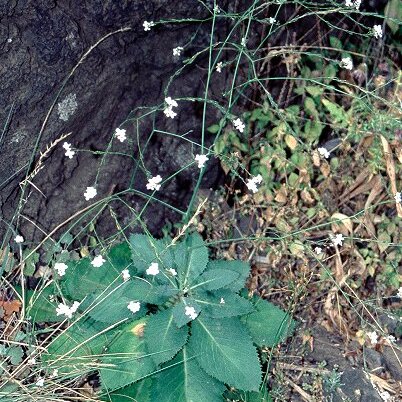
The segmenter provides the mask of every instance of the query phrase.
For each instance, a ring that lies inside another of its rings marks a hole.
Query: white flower
[[[146,187],[148,190],[157,191],[160,189],[162,180],[160,174],[149,179],[147,184]]]
[[[19,235],[16,235],[16,237],[14,239],[15,242],[18,243],[23,243],[24,241],[24,240],[23,236]]]
[[[317,150],[321,157],[328,158],[330,156],[330,152],[324,147],[321,147],[317,149]]]
[[[170,97],[166,97],[168,98],[165,98],[165,102],[167,105],[164,110],[164,114],[168,117],[174,119],[177,114],[178,113],[174,112],[173,107],[177,107],[178,106],[177,102]]]
[[[356,1],[349,0],[345,0],[345,6],[348,7],[353,7],[357,10],[359,10],[361,4],[361,0],[354,0]]]
[[[147,270],[146,269],[146,274],[155,276],[156,275],[160,272],[159,269],[158,263],[154,262],[155,263],[151,263],[151,264]]]
[[[177,101],[176,101],[170,97],[166,97],[165,100],[165,101],[168,106],[177,107],[178,105]]]
[[[39,378],[35,384],[35,385],[39,387],[43,387],[44,385],[44,378]]]
[[[104,264],[105,260],[102,255],[98,255],[92,260],[91,264],[93,267],[98,268],[102,266]]]
[[[66,317],[71,319],[73,314],[76,312],[80,304],[79,302],[75,301],[71,307],[70,307],[66,304],[62,303],[59,303],[58,307],[56,309],[56,314],[57,316],[61,315],[65,315]]]
[[[85,193],[84,192],[84,196],[86,200],[87,201],[88,201],[93,198],[97,195],[97,189],[96,191],[95,187],[89,186],[91,187],[87,187]]]
[[[155,23],[152,21],[144,21],[143,24],[144,31],[150,31],[153,26],[155,26]]]
[[[401,286],[398,290],[397,295],[396,293],[396,297],[401,298],[402,300],[402,288]]]
[[[54,369],[50,377],[53,378],[58,376],[58,369]]]
[[[219,14],[221,11],[218,5],[216,4],[214,7],[214,12],[215,14]]]
[[[27,363],[30,365],[34,365],[36,364],[36,360],[33,356],[33,358],[28,359]]]
[[[68,267],[65,263],[61,263],[57,262],[56,264],[55,262],[54,268],[58,273],[58,274],[60,277],[65,275],[66,270]]]
[[[374,37],[378,39],[378,38],[382,38],[383,34],[382,27],[381,25],[374,25],[373,28],[373,33]]]
[[[367,337],[368,337],[372,345],[376,345],[378,341],[378,336],[376,332],[374,331],[367,333]]]
[[[386,339],[388,343],[392,344],[396,342],[396,338],[392,335],[388,335],[384,338]]]
[[[63,144],[63,148],[64,148],[66,152],[65,151],[65,156],[69,157],[68,158],[72,159],[75,154],[75,153],[71,148],[71,144],[67,142],[64,142]]]
[[[239,132],[243,133],[245,126],[245,125],[240,118],[237,118],[237,119],[233,121],[233,123],[235,127]]]
[[[379,395],[383,401],[388,402],[392,402],[394,400],[390,394],[390,393],[386,391],[381,391],[383,392],[379,392]]]
[[[314,252],[318,255],[322,253],[322,248],[320,247],[315,247]]]
[[[224,298],[221,298],[220,300],[220,304],[225,304],[225,302]]]
[[[241,40],[241,46],[245,47],[247,42],[247,38],[245,37],[244,36]]]
[[[271,16],[268,20],[269,24],[273,24],[276,23],[276,19],[272,17]]]
[[[201,154],[197,154],[195,157],[195,161],[199,162],[198,163],[198,168],[201,169],[205,166],[205,163],[210,159],[205,155]]]
[[[219,73],[223,72],[222,71],[223,66],[223,62],[218,62],[216,65],[216,71]]]
[[[396,203],[402,203],[402,193],[400,192],[396,192],[394,198]]]
[[[166,270],[173,276],[177,276],[177,271],[175,269],[171,268]]]
[[[126,136],[126,130],[124,129],[116,128],[115,133],[116,138],[121,142],[123,142],[125,141],[127,137]]]
[[[340,67],[341,67],[348,70],[352,70],[353,68],[353,62],[351,58],[349,57],[345,57],[347,58],[342,58],[341,62],[340,63]]]
[[[131,276],[128,269],[124,269],[121,273],[124,283],[125,282],[129,280]]]
[[[185,315],[186,315],[192,319],[190,320],[195,320],[198,315],[194,307],[189,306],[185,306]]]
[[[332,243],[335,246],[340,245],[338,246],[342,246],[344,238],[342,234],[339,233],[334,236],[332,234],[330,235]]]
[[[139,311],[141,306],[140,302],[136,301],[130,301],[127,306],[128,309],[133,313],[135,313]]]
[[[254,193],[258,192],[258,189],[257,184],[261,184],[262,180],[263,180],[261,175],[259,173],[258,175],[252,178],[247,180],[246,185],[248,189]]]
[[[184,50],[184,48],[180,46],[179,46],[175,48],[173,48],[173,56],[180,56],[182,51]]]

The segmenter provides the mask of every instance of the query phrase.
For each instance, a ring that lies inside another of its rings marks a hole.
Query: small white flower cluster
[[[328,157],[329,159],[330,153],[325,147],[321,147],[317,149],[318,152],[320,156],[327,159]]]
[[[361,0],[345,0],[345,6],[351,8],[353,7],[354,8],[357,10],[359,10],[361,4]]]
[[[219,14],[221,11],[218,5],[216,4],[214,7],[214,12],[215,14]]]
[[[179,46],[175,48],[173,48],[173,56],[178,57],[182,54],[181,53],[184,49],[183,47]]]
[[[348,70],[352,70],[353,68],[353,62],[351,58],[349,57],[344,57],[346,58],[342,58],[340,63],[340,67]]]
[[[14,241],[18,244],[23,243],[24,241],[24,240],[23,236],[20,235],[16,235],[14,239]]]
[[[177,276],[177,271],[175,269],[171,268],[166,270],[171,274],[169,275],[176,276]]]
[[[314,248],[314,252],[318,255],[322,254],[322,248],[317,246],[317,247]]]
[[[146,186],[147,189],[153,191],[157,191],[159,190],[161,186],[162,178],[160,175],[158,175],[148,179],[148,182]]]
[[[128,269],[124,269],[121,273],[122,277],[124,282],[128,281],[131,277],[131,276]]]
[[[198,164],[198,168],[201,169],[205,166],[205,164],[209,159],[206,155],[202,154],[198,154],[195,156],[195,160]]]
[[[55,271],[57,271],[57,272],[60,277],[64,276],[66,271],[68,267],[65,263],[61,263],[57,262],[54,266]]]
[[[153,262],[146,271],[146,274],[149,275],[155,276],[156,275],[160,272],[158,263],[154,262]]]
[[[165,98],[165,102],[167,105],[164,110],[164,114],[168,117],[174,119],[177,114],[177,113],[173,111],[173,107],[177,107],[178,106],[177,102],[170,97],[166,97],[168,98]]]
[[[402,203],[402,192],[396,192],[394,198],[396,203]]]
[[[198,315],[194,307],[189,306],[185,306],[185,315],[187,315],[192,320],[196,319]]]
[[[43,387],[44,385],[44,381],[45,381],[43,377],[40,377],[35,384],[38,387]]]
[[[261,183],[263,179],[261,175],[259,173],[258,175],[247,180],[246,185],[248,189],[254,193],[258,193],[258,189],[257,185]]]
[[[225,301],[223,297],[220,299],[220,304],[225,304]]]
[[[372,345],[376,345],[378,342],[378,334],[374,331],[370,332],[369,332],[366,334],[370,341]]]
[[[221,61],[217,63],[215,69],[216,67],[216,71],[219,73],[223,72],[222,71],[223,66],[223,62]]]
[[[156,24],[152,21],[144,21],[143,24],[144,31],[150,31],[152,27],[156,26],[154,25]]]
[[[401,286],[398,290],[397,294],[395,295],[399,298],[402,299],[402,288]]]
[[[67,318],[71,319],[73,314],[76,312],[80,304],[80,302],[76,301],[75,300],[70,308],[67,304],[61,303],[60,302],[58,306],[56,309],[56,314],[57,316],[61,315],[65,315]]]
[[[63,143],[63,147],[65,150],[65,156],[69,158],[70,159],[72,159],[75,154],[75,150],[74,152],[71,148],[71,144],[67,142],[65,142]]]
[[[124,142],[125,141],[127,137],[126,136],[126,130],[124,129],[116,128],[115,132],[115,136],[120,142]]]
[[[342,246],[344,240],[344,236],[340,233],[339,233],[334,236],[335,235],[330,234],[330,236],[333,246]]]
[[[237,118],[237,119],[233,121],[233,123],[236,129],[241,133],[243,133],[244,129],[245,129],[245,125],[240,118]]]
[[[277,21],[275,18],[271,17],[268,18],[268,23],[272,25],[276,23]]]
[[[88,201],[93,198],[97,195],[97,191],[95,187],[89,186],[91,187],[87,187],[85,193],[84,192],[84,196],[86,200],[87,201]]]
[[[381,38],[382,38],[383,34],[382,27],[381,25],[374,25],[373,28],[373,33],[374,37],[378,39]]]
[[[102,266],[104,264],[105,260],[102,256],[103,255],[98,255],[92,260],[91,265],[96,268],[98,268]]]
[[[133,313],[135,313],[139,311],[141,306],[140,302],[136,301],[130,301],[127,306],[128,309]]]
[[[245,37],[244,36],[241,40],[241,46],[244,47],[246,46],[247,42],[247,38]]]

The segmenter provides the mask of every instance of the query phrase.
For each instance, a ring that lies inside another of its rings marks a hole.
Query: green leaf
[[[340,39],[334,36],[330,36],[329,40],[331,47],[338,49],[343,49],[343,47],[342,43]]]
[[[186,345],[180,353],[155,377],[155,384],[152,390],[152,401],[165,402],[223,402],[222,395],[225,389],[224,385],[204,372],[199,366],[195,360],[194,355],[190,348]]]
[[[93,267],[89,258],[84,258],[77,261],[71,261],[67,262],[68,267],[61,283],[63,294],[67,296],[72,300],[83,300],[89,293],[100,292],[107,288],[122,272],[116,270],[109,262],[105,262],[100,268]]]
[[[213,134],[219,133],[218,132],[220,128],[221,127],[217,124],[216,124],[209,126],[207,129],[207,131]]]
[[[13,365],[17,365],[21,363],[23,359],[22,358],[24,354],[24,353],[21,347],[19,346],[12,346],[8,348],[7,351],[6,355],[9,357],[10,357],[10,363]]]
[[[208,250],[203,241],[202,237],[197,233],[193,233],[180,243],[175,245],[174,252],[175,261],[177,268],[178,276],[179,280],[183,287],[193,284],[194,280],[203,273],[208,263]]]
[[[153,262],[157,262],[160,266],[160,268],[170,269],[173,265],[173,254],[171,248],[167,248],[167,243],[163,240],[158,240],[146,235],[138,234],[134,234],[130,236],[130,242],[132,254],[132,259],[135,266],[140,274],[144,274],[151,264]]]
[[[271,347],[276,345],[286,339],[294,329],[295,323],[288,314],[273,304],[265,300],[257,298],[254,298],[255,304],[254,304],[257,311],[246,316],[241,319],[243,323],[247,326],[253,339],[254,343],[261,347],[266,346]]]
[[[320,86],[306,86],[305,88],[308,93],[312,96],[315,97],[319,97],[323,94],[324,90],[324,88]]]
[[[218,320],[201,315],[192,324],[192,335],[190,338],[189,345],[194,351],[197,361],[200,365],[208,374],[229,385],[247,391],[258,391],[261,381],[262,374],[257,352],[246,329],[237,318],[225,318]]]
[[[197,288],[200,287],[205,290],[214,290],[222,288],[230,284],[240,277],[237,272],[225,269],[214,269],[210,270],[204,272],[197,280],[193,288]]]
[[[57,302],[51,301],[52,295],[54,298],[57,293],[55,287],[52,285],[33,291],[34,290],[26,290],[26,315],[31,317],[32,321],[36,323],[41,322],[57,322],[62,321],[66,318],[63,316],[57,316],[56,313]]]
[[[110,339],[114,334],[114,330],[101,332],[106,328],[104,326],[100,326],[92,320],[87,319],[86,321],[76,323],[66,329],[48,345],[48,354],[42,353],[42,361],[48,365],[50,369],[58,369],[60,375],[82,375],[91,371],[97,369],[99,362],[92,356],[101,354],[104,346],[108,343]]]
[[[114,402],[151,402],[151,391],[152,381],[149,377],[139,381],[124,388],[108,393],[101,397],[101,401]]]
[[[386,20],[387,25],[388,25],[394,35],[397,31],[398,31],[402,17],[402,6],[400,2],[400,0],[388,0],[387,4],[384,11],[384,15],[387,17]]]
[[[207,267],[206,272],[211,271],[222,269],[231,271],[235,272],[239,275],[238,278],[231,283],[225,286],[226,288],[231,290],[237,292],[244,288],[245,284],[250,272],[250,268],[249,264],[243,261],[237,260],[231,260],[227,261],[223,260],[216,260],[214,261],[209,261]]]
[[[162,311],[150,316],[145,328],[144,337],[148,352],[151,354],[156,366],[173,358],[174,355],[183,347],[187,340],[188,336],[188,327],[184,326],[179,329],[173,319],[173,314],[171,309]]]
[[[23,259],[25,264],[24,273],[25,276],[32,276],[34,273],[36,269],[36,263],[38,263],[39,259],[39,254],[36,252],[32,253],[32,250],[26,249],[23,252]]]
[[[194,296],[195,301],[200,305],[203,313],[209,317],[218,318],[230,317],[248,314],[255,310],[252,303],[244,298],[229,290],[224,289],[213,292],[209,292],[200,290]]]
[[[321,99],[321,101],[326,108],[329,112],[333,123],[338,124],[342,126],[346,126],[347,124],[347,115],[344,109],[338,105],[326,99]]]
[[[123,243],[113,246],[110,250],[108,254],[108,259],[111,264],[116,270],[120,272],[125,269],[129,269],[131,275],[135,272],[135,268],[133,266],[133,262],[131,256],[131,250],[130,246],[127,242],[123,242]]]
[[[137,329],[146,324],[147,318],[144,318],[125,325],[119,330],[119,334],[111,343],[107,353],[102,355],[99,371],[103,389],[113,390],[124,387],[141,379],[156,369],[152,359],[146,351],[144,339],[142,331]]]
[[[311,97],[306,97],[305,100],[304,104],[304,108],[307,114],[310,116],[314,117],[315,120],[319,120],[319,115],[317,110],[316,105],[314,101]]]
[[[186,308],[186,306],[194,308],[196,313],[199,314],[201,310],[201,308],[195,301],[195,300],[189,297],[187,297],[183,299],[173,307],[172,312],[173,310],[173,317],[176,324],[179,328],[183,327],[185,325],[191,321],[193,321],[191,317],[185,314]]]

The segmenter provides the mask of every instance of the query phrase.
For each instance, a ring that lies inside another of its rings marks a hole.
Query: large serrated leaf
[[[147,319],[145,318],[132,322],[122,327],[118,335],[111,343],[106,353],[101,356],[101,362],[99,370],[102,388],[112,391],[124,387],[141,379],[156,369],[154,362],[146,350],[143,334],[141,326],[146,325]]]
[[[229,385],[247,391],[258,391],[261,381],[262,374],[258,354],[247,331],[238,318],[225,318],[218,320],[201,315],[192,324],[192,335],[190,338],[189,345],[194,351],[197,361],[200,365],[208,374]]]
[[[152,390],[152,401],[165,402],[223,402],[222,395],[225,389],[224,385],[203,371],[198,365],[194,358],[190,348],[186,345],[180,353],[170,362],[166,365],[164,370],[154,378],[155,385]]]
[[[72,300],[81,300],[90,293],[102,291],[120,275],[120,271],[116,270],[109,262],[105,262],[101,267],[93,267],[89,258],[84,258],[78,261],[71,261],[67,262],[68,267],[61,283],[63,294],[67,296]]]
[[[199,234],[195,233],[190,235],[182,242],[175,245],[174,252],[174,256],[180,283],[184,286],[188,286],[193,284],[195,279],[202,274],[206,267],[208,262],[208,250]]]
[[[161,311],[149,317],[148,322],[145,328],[144,337],[148,352],[152,357],[156,365],[163,363],[173,358],[174,355],[183,347],[187,340],[188,336],[188,327],[184,326],[179,329],[174,321],[172,309]]]
[[[224,286],[231,291],[237,292],[244,288],[245,284],[250,272],[250,267],[248,263],[242,261],[236,260],[231,260],[227,261],[223,260],[217,260],[213,261],[210,261],[207,266],[205,273],[211,271],[222,269],[231,271],[239,274],[238,278],[229,284]]]
[[[108,393],[101,397],[101,401],[114,402],[151,402],[151,391],[152,381],[149,377],[139,381],[124,388]]]
[[[111,264],[117,271],[121,271],[125,269],[129,269],[131,274],[133,274],[135,270],[132,266],[133,264],[130,245],[126,242],[123,242],[112,247],[108,254],[108,259]]]
[[[266,346],[272,347],[286,339],[294,329],[295,323],[288,314],[273,304],[263,299],[254,298],[255,306],[257,311],[246,316],[241,319],[248,328],[254,342],[256,344],[261,347]]]
[[[239,278],[239,274],[233,271],[225,269],[215,269],[209,270],[204,272],[197,280],[193,288],[197,288],[200,287],[204,290],[216,290],[224,287],[230,284]]]
[[[93,356],[101,354],[103,349],[108,343],[115,333],[113,329],[107,331],[105,327],[89,319],[82,322],[76,323],[65,330],[50,343],[47,347],[48,353],[42,353],[42,362],[48,365],[49,369],[58,369],[60,375],[67,375],[76,376],[84,374],[97,368],[98,363]]]
[[[201,308],[203,313],[204,314],[210,317],[217,318],[231,317],[249,314],[255,310],[253,304],[246,299],[229,290],[222,289],[212,292],[199,290],[194,295],[194,299]]]
[[[63,316],[57,316],[56,313],[57,302],[51,300],[55,297],[56,291],[55,287],[51,285],[34,291],[27,289],[26,292],[26,315],[32,319],[32,321],[36,323],[41,322],[57,322],[62,321],[66,318]]]
[[[169,269],[173,267],[173,254],[171,249],[167,247],[167,243],[163,240],[158,240],[146,235],[138,234],[134,234],[130,236],[130,242],[133,262],[139,273],[142,274],[146,271],[153,262],[157,262],[160,266],[160,268]]]

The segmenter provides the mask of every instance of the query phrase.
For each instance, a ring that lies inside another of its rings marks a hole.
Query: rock
[[[392,348],[388,346],[384,346],[383,352],[382,354],[384,363],[386,368],[391,374],[394,380],[398,381],[402,381],[402,369],[401,365],[402,359],[402,352],[396,348],[397,347]]]

